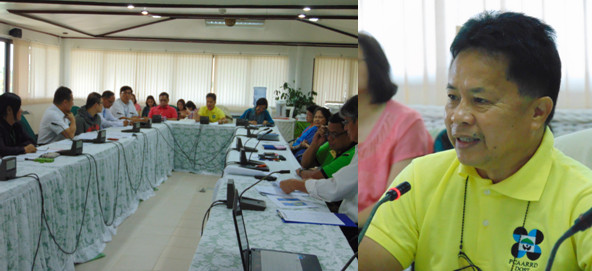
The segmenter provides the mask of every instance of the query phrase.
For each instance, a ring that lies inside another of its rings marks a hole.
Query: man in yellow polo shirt
[[[216,106],[216,95],[213,93],[208,93],[206,96],[206,102],[207,102],[205,107],[202,106],[199,110],[198,113],[199,116],[207,116],[210,118],[210,122],[217,122],[221,124],[226,123],[225,115],[223,111],[217,107]],[[198,116],[196,120],[200,120]]]
[[[545,270],[553,246],[562,234],[570,228],[577,217],[592,207],[592,171],[553,147],[553,135],[547,126],[552,118],[560,86],[561,64],[554,40],[554,30],[538,20],[521,14],[486,12],[466,22],[456,37],[450,49],[453,57],[449,72],[445,124],[455,149],[415,159],[393,182],[393,187],[406,180],[411,184],[411,191],[398,201],[385,203],[378,210],[359,248],[359,270],[402,270],[414,263],[415,270]],[[556,256],[553,270],[592,270],[592,230],[576,234],[563,243]]]

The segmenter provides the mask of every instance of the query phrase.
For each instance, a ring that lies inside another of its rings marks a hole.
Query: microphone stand
[[[400,197],[411,189],[411,185],[407,182],[403,182],[396,187],[390,189],[382,199],[376,204],[372,210],[370,215],[363,228],[358,236],[358,244],[360,243],[366,231],[378,208],[384,203],[388,201],[393,201],[399,199]],[[349,260],[346,264],[341,270],[344,271],[351,263],[358,253],[356,252]]]
[[[239,196],[238,201],[241,202],[241,206],[245,205],[249,205],[249,209],[256,210],[265,210],[266,206],[265,201],[262,200],[250,199],[247,202],[247,198],[243,198],[243,194],[248,190],[267,178],[273,174],[278,173],[283,174],[287,174],[291,172],[288,170],[278,170],[280,171],[275,171],[270,173],[265,176],[264,177],[245,189]]]
[[[358,245],[361,241],[366,232],[369,225],[378,208],[384,203],[388,201],[393,201],[399,199],[400,197],[411,189],[411,185],[407,182],[403,182],[396,187],[390,189],[386,194],[374,207],[370,215],[358,237]]]
[[[550,255],[545,271],[550,271],[554,261],[556,254],[561,243],[576,233],[580,231],[584,231],[592,226],[592,208],[586,212],[578,217],[575,221],[573,226],[564,233],[558,240],[555,244]]]
[[[252,148],[256,150],[256,148],[262,140],[263,139],[258,139],[258,141],[254,148]],[[262,135],[264,136],[271,133],[274,130],[269,129],[271,130],[268,131],[264,134]],[[248,158],[249,161],[253,153],[252,151],[249,156],[249,160]],[[248,140],[247,141],[248,143]]]

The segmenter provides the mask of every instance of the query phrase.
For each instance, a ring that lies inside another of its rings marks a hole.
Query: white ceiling
[[[357,0],[261,0],[248,2],[237,0],[207,0],[195,1],[181,0],[163,1],[149,0],[135,1],[131,0],[123,1],[39,1],[28,3],[12,1],[0,1],[0,23],[42,32],[64,38],[75,38],[133,40],[161,40],[198,42],[297,45],[332,47],[357,47]],[[205,18],[233,18],[237,19],[255,17],[265,20],[265,26],[258,28],[249,27],[205,26]],[[318,21],[314,23],[298,21],[297,14],[307,14],[307,18],[318,17]],[[301,8],[309,5],[313,10],[306,12]],[[145,9],[151,14],[144,16],[139,13]],[[133,9],[126,8],[129,3],[136,5]],[[149,15],[161,15],[161,19]]]

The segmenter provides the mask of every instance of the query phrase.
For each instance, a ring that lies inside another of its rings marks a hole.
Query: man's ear
[[[550,114],[553,108],[554,104],[551,98],[546,96],[535,99],[531,104],[532,112],[532,129],[537,130],[544,126],[546,121]]]

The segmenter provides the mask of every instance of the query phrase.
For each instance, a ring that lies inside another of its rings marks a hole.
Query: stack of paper
[[[342,214],[338,214],[327,212],[304,211],[284,210],[277,210],[278,216],[280,216],[284,222],[289,223],[295,223],[318,224],[325,225],[348,226],[352,227],[356,226],[354,222],[349,219],[346,215]]]

